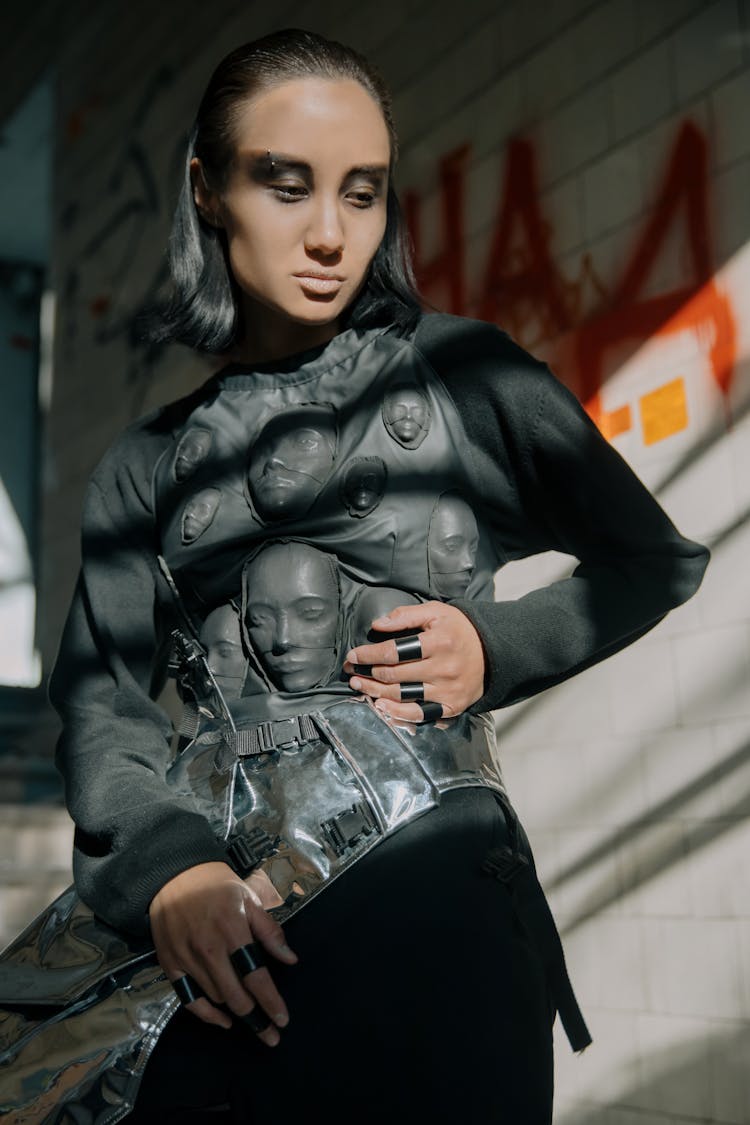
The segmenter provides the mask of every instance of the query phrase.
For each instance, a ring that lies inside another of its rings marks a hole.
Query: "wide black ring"
[[[257,1033],[263,1032],[272,1024],[272,1020],[261,1006],[257,1005],[248,1013],[238,1018],[252,1030]]]
[[[229,959],[236,973],[241,979],[248,974],[266,965],[266,960],[261,946],[256,942],[252,942],[241,947],[230,954]]]
[[[437,702],[423,702],[421,705],[423,716],[422,722],[433,722],[443,718],[444,711],[442,703]]]
[[[205,994],[195,980],[187,974],[171,982],[174,990],[177,995],[180,1002],[183,1006],[187,1005],[205,996]]]
[[[424,702],[424,683],[420,682],[406,682],[400,684],[400,701],[404,702],[411,701],[416,702],[420,704]]]
[[[423,653],[420,636],[418,634],[406,637],[396,638],[394,642],[396,647],[398,663],[422,659]]]

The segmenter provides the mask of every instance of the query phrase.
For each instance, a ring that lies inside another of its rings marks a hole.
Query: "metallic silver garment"
[[[220,837],[230,842],[262,831],[272,848],[256,867],[265,872],[284,902],[270,912],[284,922],[385,837],[437,806],[443,790],[480,785],[504,794],[491,720],[467,714],[430,726],[392,725],[367,700],[349,699],[310,715],[312,737],[247,757],[232,754],[219,730],[207,723],[173,764],[169,779],[178,792],[189,795]],[[132,943],[97,919],[70,888],[10,946],[0,963],[0,1026],[0,1111],[11,1125],[61,1125],[85,1120],[90,1125],[112,1125],[132,1108],[146,1061],[178,1002],[149,949]]]
[[[169,770],[175,796],[205,817],[239,869],[264,871],[282,900],[271,912],[283,922],[385,837],[437,806],[443,790],[474,785],[504,793],[490,718],[468,715],[422,726],[389,723],[368,701],[354,697],[341,671],[347,649],[368,642],[373,619],[396,606],[457,597],[492,598],[492,576],[499,562],[492,534],[477,510],[469,468],[472,443],[442,382],[416,349],[393,333],[347,330],[330,342],[321,358],[291,371],[245,373],[228,368],[214,383],[153,469],[154,513],[170,620],[177,605],[182,628],[174,631],[173,668],[194,718],[188,743]],[[98,922],[70,890],[17,940],[0,961],[0,1003],[16,1006],[0,1014],[0,1108],[12,1123],[108,1125],[126,1114],[157,1036],[178,1003],[151,956]]]

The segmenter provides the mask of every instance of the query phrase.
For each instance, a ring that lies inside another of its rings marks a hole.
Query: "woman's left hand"
[[[371,623],[374,630],[392,633],[407,630],[419,636],[422,658],[399,663],[395,639],[358,646],[347,653],[343,671],[351,675],[350,688],[376,699],[376,708],[394,717],[413,722],[423,721],[422,707],[416,702],[400,702],[401,683],[423,684],[425,701],[442,704],[444,718],[454,716],[462,712],[483,695],[485,667],[483,648],[478,634],[470,620],[458,608],[436,601],[400,607]]]

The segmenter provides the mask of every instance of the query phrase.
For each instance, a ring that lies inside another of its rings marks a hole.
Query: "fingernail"
[[[343,662],[353,663],[357,662],[356,661],[356,653],[354,650],[350,650],[346,655]]]
[[[386,624],[391,623],[392,619],[390,615],[385,615],[374,619],[373,624],[375,625],[382,624]]]
[[[279,947],[280,952],[285,956],[292,957],[295,961],[299,959],[296,954],[287,944],[281,944]]]
[[[360,690],[362,685],[361,680],[355,677],[349,680],[349,686],[354,690]]]
[[[387,703],[380,699],[375,702],[375,708],[384,713],[389,713],[389,709]]]
[[[285,1013],[277,1013],[274,1017],[274,1022],[278,1025],[276,1026],[285,1027],[289,1024],[289,1016]]]

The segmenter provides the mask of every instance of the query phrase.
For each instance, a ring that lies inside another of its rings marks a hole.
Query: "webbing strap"
[[[248,729],[238,730],[231,733],[227,740],[238,757],[252,756],[278,749],[305,744],[319,737],[318,730],[311,715],[301,715],[288,718],[264,722]]]

